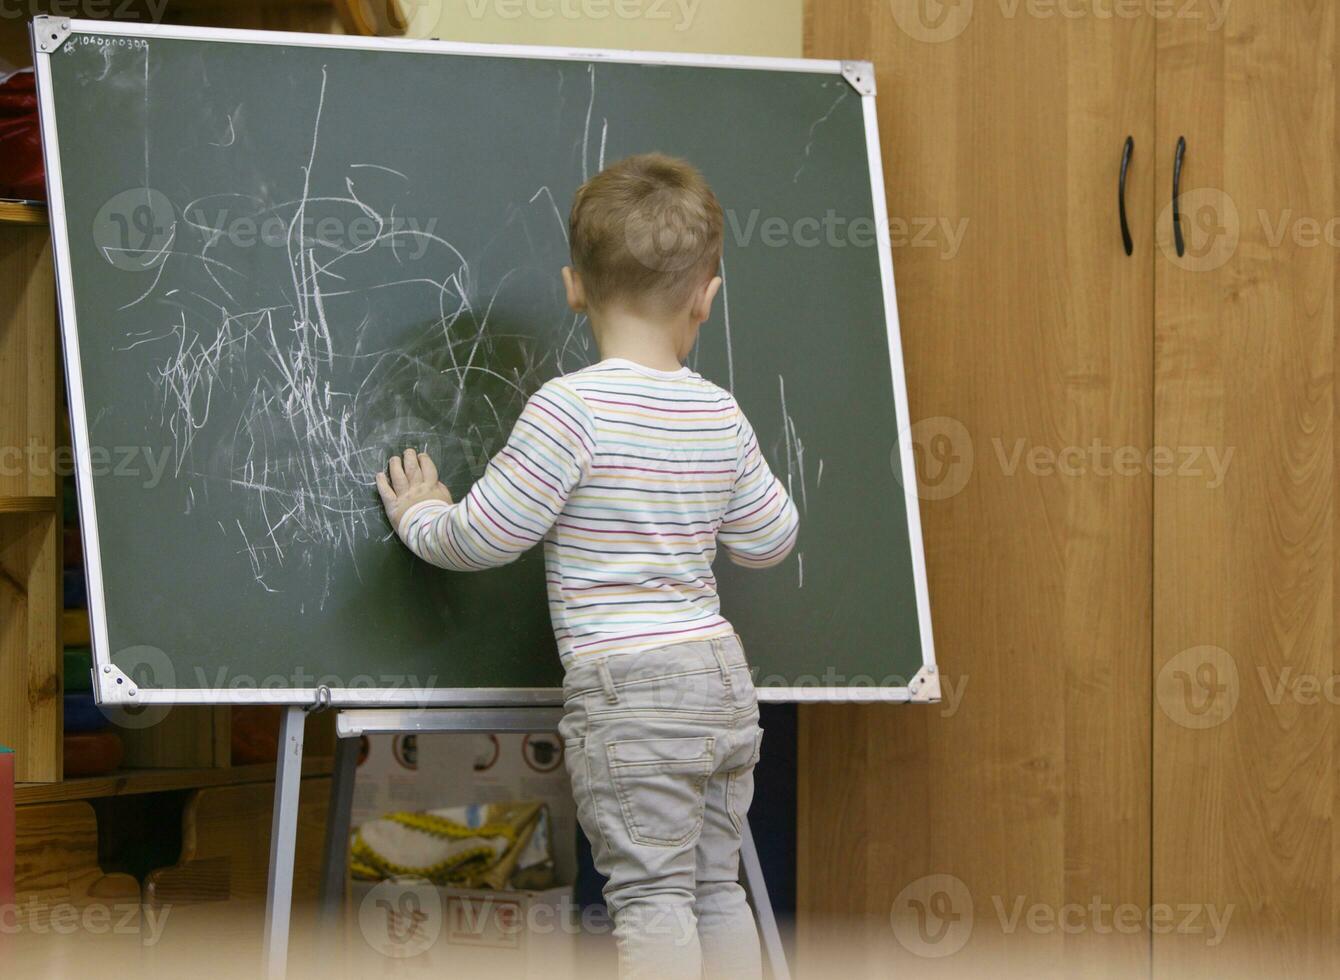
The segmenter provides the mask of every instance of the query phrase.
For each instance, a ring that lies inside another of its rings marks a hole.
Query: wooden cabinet
[[[1340,205],[1337,201],[1336,6],[1233,0],[1220,31],[1173,20],[1158,28],[1157,209],[1168,207],[1175,143],[1184,136],[1185,255],[1177,256],[1169,218],[1157,225],[1155,439],[1173,445],[1216,447],[1230,457],[1221,481],[1184,473],[1155,482],[1154,635],[1153,902],[1214,906],[1231,918],[1221,946],[1207,949],[1202,936],[1171,934],[1153,940],[1155,975],[1334,976],[1340,907],[1340,865],[1335,848],[1340,690],[1337,686],[1335,364]]]
[[[806,54],[874,60],[890,213],[895,223],[964,229],[955,248],[894,247],[914,433],[926,466],[921,507],[944,703],[935,707],[805,707],[801,721],[801,955],[826,956],[844,929],[860,928],[867,966],[958,976],[983,971],[1040,975],[1322,974],[1332,962],[1340,915],[1332,813],[1336,782],[1334,351],[1338,254],[1335,10],[1328,4],[1114,5],[956,4],[814,0],[806,11]],[[1118,172],[1126,136],[1135,143],[1125,189],[1133,249],[1126,255],[1117,221]],[[1179,209],[1185,248],[1178,256],[1172,225],[1173,164],[1178,137],[1185,137]]]

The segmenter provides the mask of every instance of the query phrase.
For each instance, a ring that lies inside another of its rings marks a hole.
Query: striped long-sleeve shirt
[[[722,616],[712,565],[719,541],[736,564],[763,567],[783,561],[796,541],[799,517],[782,484],[771,472],[750,425],[732,395],[688,369],[658,371],[620,359],[607,359],[589,368],[549,381],[529,399],[506,444],[460,502],[421,501],[403,516],[398,530],[403,541],[419,558],[452,570],[478,570],[507,564],[543,539],[550,611],[560,653],[566,665],[581,658],[634,652],[674,643],[729,635],[734,630]]]

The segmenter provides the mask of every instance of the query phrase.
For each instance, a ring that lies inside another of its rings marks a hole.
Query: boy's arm
[[[749,567],[766,567],[779,563],[789,554],[797,538],[799,521],[797,511],[781,481],[774,476],[760,451],[752,426],[740,411],[737,435],[737,473],[733,491],[719,531],[719,540],[734,563]]]
[[[594,425],[589,411],[579,395],[558,380],[547,383],[529,399],[505,445],[489,463],[484,474],[458,504],[426,499],[411,506],[398,521],[397,533],[414,555],[436,566],[459,571],[479,570],[508,564],[541,540],[557,519],[571,493],[588,468],[594,444]]]

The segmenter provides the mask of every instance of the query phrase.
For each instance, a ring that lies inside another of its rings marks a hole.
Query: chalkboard
[[[723,292],[690,365],[735,392],[802,513],[799,545],[785,564],[759,573],[717,561],[724,612],[742,636],[765,699],[933,699],[937,694],[910,449],[897,438],[907,419],[869,65],[821,62],[516,48],[37,19],[34,31],[99,693],[102,702],[313,702],[325,687],[335,704],[543,703],[557,701],[561,671],[548,621],[538,547],[513,566],[480,574],[447,573],[414,560],[390,533],[372,482],[389,453],[411,444],[431,451],[454,493],[463,495],[536,387],[599,358],[583,321],[565,307],[558,270],[567,262],[566,217],[573,190],[607,161],[653,149],[692,159],[706,174],[727,210]]]

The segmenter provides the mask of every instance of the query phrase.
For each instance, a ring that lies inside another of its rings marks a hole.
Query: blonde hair
[[[649,303],[661,310],[679,310],[688,304],[694,290],[715,273],[721,258],[724,222],[722,208],[702,174],[688,162],[657,153],[634,155],[607,167],[578,188],[571,211],[569,224],[572,265],[581,278],[588,303],[595,307],[617,299],[636,304]]]

